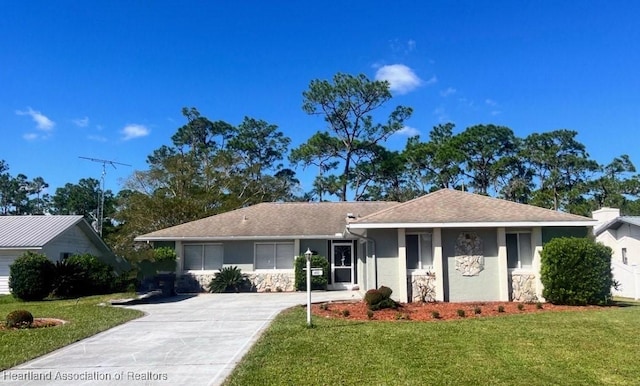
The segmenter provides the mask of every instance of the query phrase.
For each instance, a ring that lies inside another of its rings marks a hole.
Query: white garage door
[[[0,256],[0,294],[6,294],[10,293],[8,285],[9,273],[10,273],[9,269],[9,265],[15,260],[15,256]]]

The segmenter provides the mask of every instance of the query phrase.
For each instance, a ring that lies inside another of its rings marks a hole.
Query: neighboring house
[[[620,216],[620,209],[612,208],[603,208],[592,213],[593,218],[599,221],[594,228],[594,233],[596,240],[608,246],[612,249],[612,269],[614,278],[619,284],[619,288],[612,291],[614,295],[629,297],[636,299],[640,299],[640,216]]]
[[[178,254],[177,273],[194,275],[204,286],[221,267],[238,266],[249,276],[259,290],[293,290],[293,259],[308,249],[328,259],[330,264],[329,289],[358,289],[363,291],[385,285],[393,289],[393,298],[403,301],[423,299],[445,301],[529,301],[542,298],[542,286],[540,282],[540,252],[544,243],[557,236],[587,236],[596,221],[588,218],[454,190],[444,189],[404,203],[384,202],[263,203],[161,230],[137,237],[135,241],[152,242],[158,246],[173,246]]]
[[[117,269],[127,268],[128,264],[124,259],[116,257],[113,253],[82,216],[54,216],[44,215],[42,216],[0,216],[0,294],[9,293],[8,283],[9,273],[9,267],[16,258],[29,251],[45,255],[54,262],[75,254],[92,254]]]

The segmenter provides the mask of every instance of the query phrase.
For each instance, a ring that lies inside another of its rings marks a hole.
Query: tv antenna
[[[98,206],[97,215],[94,222],[93,226],[96,232],[102,237],[103,223],[104,211],[105,187],[106,165],[110,165],[117,170],[116,165],[127,166],[132,166],[132,165],[109,160],[100,159],[80,156],[79,158],[91,161],[93,162],[102,163],[101,184],[101,189],[100,200]]]

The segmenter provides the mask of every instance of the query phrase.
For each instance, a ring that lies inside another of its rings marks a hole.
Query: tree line
[[[405,106],[388,106],[392,98],[387,81],[371,81],[365,76],[338,73],[330,80],[313,80],[303,95],[302,109],[308,114],[322,118],[325,126],[298,147],[290,149],[291,141],[275,124],[246,116],[237,126],[221,120],[213,121],[204,116],[195,108],[182,108],[186,123],[177,129],[170,141],[147,156],[147,169],[134,171],[117,194],[105,191],[103,234],[107,242],[121,255],[131,258],[141,251],[133,243],[133,236],[261,202],[287,201],[350,200],[382,200],[405,201],[442,188],[461,189],[527,204],[584,215],[603,206],[619,207],[626,214],[640,214],[640,179],[628,155],[618,155],[605,165],[590,158],[585,145],[578,141],[576,131],[563,129],[531,134],[521,139],[508,127],[490,124],[474,125],[457,132],[453,123],[440,124],[432,128],[425,139],[418,136],[409,138],[403,150],[391,150],[385,146],[385,141],[404,127],[414,110]],[[6,161],[0,161],[0,214],[82,214],[91,222],[96,221],[101,189],[99,181],[89,178],[57,188],[53,195],[44,192],[48,185],[41,176],[30,180],[24,175],[11,176]],[[302,191],[295,169],[316,174],[311,189]]]

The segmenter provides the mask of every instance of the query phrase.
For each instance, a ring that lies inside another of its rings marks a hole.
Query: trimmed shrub
[[[153,254],[154,264],[157,271],[166,271],[175,272],[176,268],[176,263],[177,255],[174,248],[168,247],[158,247],[153,250]]]
[[[459,317],[464,318],[466,315],[465,311],[462,309],[457,309],[456,312]]]
[[[476,305],[473,309],[474,314],[478,315],[481,314],[482,310],[481,312],[481,307],[477,306]]]
[[[54,264],[44,255],[31,252],[26,252],[15,260],[10,266],[9,287],[13,295],[17,298],[26,301],[35,301],[44,299],[51,292],[52,286],[52,280],[54,268]]]
[[[369,320],[373,319],[374,315],[374,312],[371,310],[367,310],[367,317]]]
[[[398,307],[398,303],[389,297],[393,291],[388,287],[382,286],[378,289],[374,289],[368,290],[365,294],[364,300],[367,304],[369,309],[374,311],[387,308],[391,308],[394,309]]]
[[[441,316],[440,315],[439,311],[431,311],[431,315],[433,319],[440,319]]]
[[[322,256],[315,255],[311,257],[311,268],[322,268],[324,274],[320,276],[311,276],[311,290],[325,290],[327,289],[329,273],[329,263],[327,259]],[[295,272],[295,279],[294,284],[296,289],[300,291],[306,291],[306,256],[297,256],[294,264]]]
[[[378,290],[382,295],[385,298],[390,298],[390,297],[392,293],[393,292],[391,288],[388,287],[383,285],[378,288]]]
[[[573,305],[601,305],[610,304],[612,300],[611,289],[615,284],[611,269],[611,256],[612,252],[610,248],[593,240],[585,238],[557,238],[552,240],[545,245],[541,254],[541,281],[544,287],[543,292],[543,297],[552,304]]]
[[[251,289],[251,284],[245,274],[242,274],[241,270],[236,266],[231,267],[225,267],[215,274],[209,285],[209,291],[215,293],[247,291]]]
[[[523,303],[518,303],[517,308],[519,311],[523,311],[525,307]]]
[[[380,291],[376,289],[370,289],[365,293],[364,300],[366,304],[370,307],[373,305],[380,303],[384,298],[383,294]]]
[[[537,302],[536,305],[536,309],[540,309],[539,310],[543,309],[543,304],[541,302]]]
[[[30,327],[34,320],[33,315],[29,311],[25,310],[16,310],[9,313],[6,318],[6,326],[9,328],[26,328]]]
[[[504,313],[505,311],[505,309],[503,305],[499,305],[497,309],[498,312],[500,313]]]
[[[341,312],[344,317],[349,317],[350,315],[350,311],[347,309],[343,309],[345,310],[341,310],[343,311]]]

